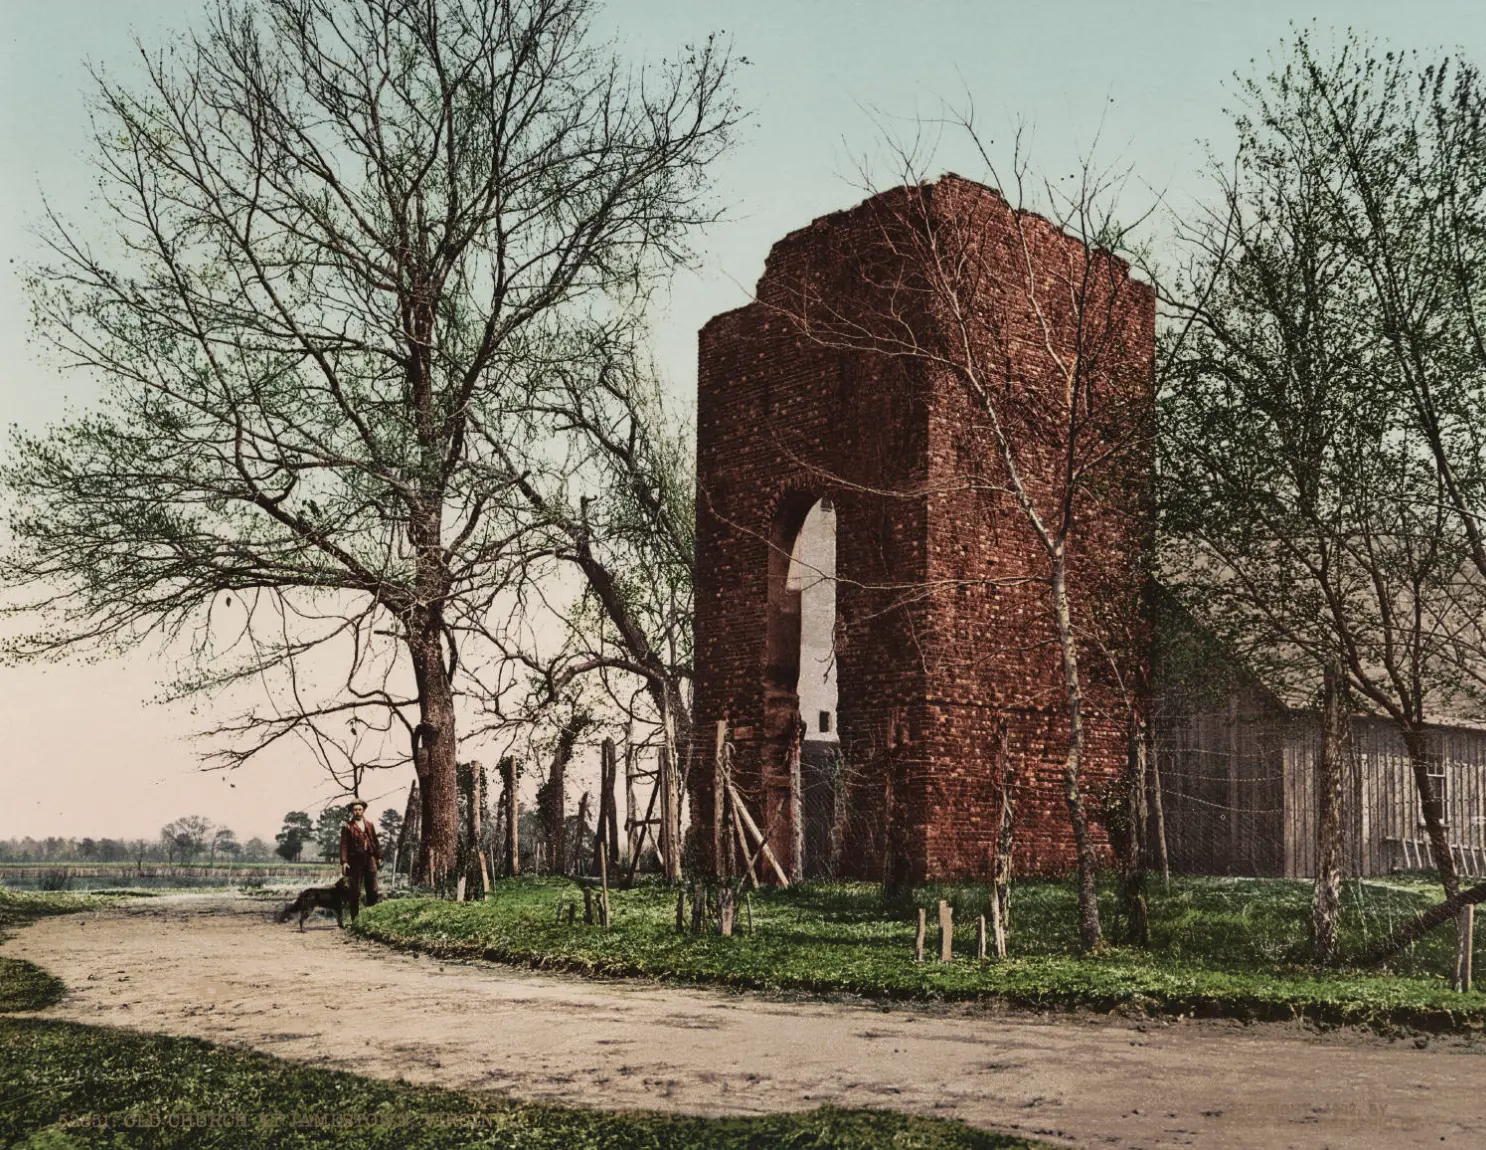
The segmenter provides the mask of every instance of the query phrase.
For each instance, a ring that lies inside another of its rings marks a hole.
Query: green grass
[[[792,1148],[796,1150],[1013,1150],[1041,1144],[980,1131],[954,1121],[916,1118],[884,1111],[822,1109],[802,1114],[723,1119],[554,1107],[363,1078],[189,1039],[155,1036],[60,1022],[0,1018],[0,1144],[23,1146],[275,1147],[437,1148],[463,1146],[519,1147],[523,1150],[660,1150],[664,1148]]]
[[[448,957],[492,960],[601,975],[643,976],[771,991],[841,992],[894,999],[1001,1000],[1035,1009],[1071,1007],[1251,1019],[1307,1018],[1319,1023],[1468,1031],[1486,1026],[1486,994],[1452,994],[1445,981],[1453,935],[1445,929],[1418,944],[1388,970],[1318,970],[1307,963],[1311,887],[1295,881],[1187,877],[1151,894],[1151,948],[1144,950],[1114,946],[1093,957],[1075,955],[1074,891],[1068,882],[1023,882],[1015,889],[1010,960],[982,963],[972,960],[975,916],[984,908],[985,889],[973,886],[920,888],[909,901],[890,905],[868,884],[811,884],[753,894],[754,931],[726,939],[674,931],[675,892],[654,884],[612,894],[615,926],[609,930],[554,922],[555,903],[570,885],[550,878],[507,881],[484,903],[457,904],[426,899],[393,899],[362,913],[356,931],[377,941]],[[1437,896],[1426,880],[1347,883],[1343,893],[1342,948],[1351,954]],[[938,964],[933,908],[943,896],[956,905],[956,962]],[[914,904],[930,907],[929,962],[913,962]],[[1107,931],[1116,915],[1113,890],[1104,890],[1100,902]]]

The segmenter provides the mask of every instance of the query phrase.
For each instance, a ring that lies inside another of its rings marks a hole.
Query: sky
[[[1006,147],[1018,122],[1028,127],[1034,167],[1055,177],[1098,143],[1098,160],[1131,173],[1127,196],[1137,212],[1156,199],[1178,213],[1204,198],[1206,157],[1230,149],[1234,74],[1260,74],[1293,26],[1313,24],[1328,38],[1350,27],[1396,48],[1456,52],[1486,63],[1486,25],[1474,0],[1295,3],[1211,0],[917,0],[748,0],[625,0],[600,11],[597,31],[628,61],[654,61],[716,32],[738,56],[737,94],[749,117],[714,172],[726,217],[699,239],[699,269],[679,275],[654,314],[656,359],[683,405],[695,392],[697,331],[711,315],[746,303],[772,242],[816,217],[863,199],[860,161],[881,155],[879,123],[908,131],[946,106],[970,108],[995,150]],[[337,790],[305,754],[292,748],[228,775],[199,770],[200,745],[190,737],[214,716],[151,703],[171,668],[145,652],[119,661],[0,668],[0,836],[148,837],[170,819],[196,812],[236,830],[240,839],[274,834],[285,810],[317,808]],[[97,381],[57,373],[32,340],[20,271],[43,254],[34,233],[45,198],[62,214],[86,224],[95,179],[88,159],[90,66],[126,83],[138,67],[134,39],[155,46],[201,19],[201,0],[0,0],[0,424],[35,429],[92,403]],[[929,167],[982,179],[986,173],[963,145],[946,138]],[[378,781],[372,809],[402,803],[411,768]]]

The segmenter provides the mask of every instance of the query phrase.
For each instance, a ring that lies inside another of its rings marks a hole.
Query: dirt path
[[[41,920],[4,944],[3,953],[37,962],[67,982],[68,998],[43,1016],[212,1039],[371,1076],[506,1092],[519,1097],[618,1108],[655,1108],[714,1114],[868,1105],[939,1115],[1082,1147],[1478,1147],[1486,1145],[1486,1059],[1456,1045],[1396,1043],[1351,1035],[1315,1037],[1289,1027],[1053,1020],[1019,1014],[773,1001],[718,992],[550,976],[502,967],[440,963],[345,939],[331,922],[316,921],[306,934],[267,922],[264,903],[216,895],[143,900],[96,913]]]

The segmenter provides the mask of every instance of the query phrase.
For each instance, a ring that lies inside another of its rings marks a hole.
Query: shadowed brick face
[[[736,747],[735,778],[781,859],[789,858],[788,738],[797,702],[798,614],[783,586],[790,548],[809,507],[826,495],[836,507],[838,728],[845,764],[839,874],[912,881],[986,876],[999,815],[1002,779],[1012,776],[1018,872],[1071,870],[1074,850],[1062,785],[1069,725],[1043,548],[1008,493],[985,411],[957,365],[951,309],[920,275],[921,249],[902,240],[906,220],[941,229],[960,258],[956,285],[975,313],[973,352],[1040,512],[1057,507],[1066,434],[1057,366],[1082,354],[1096,401],[1075,457],[1097,462],[1075,506],[1070,587],[1080,646],[1088,745],[1083,775],[1094,814],[1126,760],[1128,700],[1143,698],[1148,648],[1139,594],[1149,460],[1144,437],[1152,406],[1153,298],[1114,258],[1097,257],[1079,305],[1069,303],[1069,268],[1085,266],[1083,246],[1037,216],[1016,216],[996,192],[950,176],[933,185],[890,192],[789,235],[773,247],[754,303],[712,319],[700,336],[695,681],[696,748],[688,791],[703,844],[712,843],[713,724],[726,717]]]

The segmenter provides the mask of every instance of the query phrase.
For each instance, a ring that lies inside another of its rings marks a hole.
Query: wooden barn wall
[[[1380,719],[1357,719],[1352,722],[1352,748],[1343,789],[1343,869],[1348,876],[1366,877],[1431,866],[1421,806],[1409,759],[1397,730]],[[1486,733],[1459,728],[1440,728],[1431,733],[1431,750],[1446,782],[1446,831],[1461,874],[1471,876],[1486,875]],[[1285,834],[1285,875],[1312,878],[1316,869],[1316,795],[1314,762],[1320,751],[1320,729],[1314,722],[1295,722],[1284,752]]]
[[[1316,869],[1316,765],[1321,737],[1317,719],[1301,714],[1279,715],[1239,695],[1222,707],[1160,723],[1154,748],[1164,806],[1168,854],[1172,868],[1183,873],[1313,877]],[[1431,867],[1421,807],[1407,753],[1395,729],[1387,721],[1365,718],[1352,722],[1352,746],[1343,787],[1343,874],[1366,877]],[[1439,727],[1430,736],[1437,769],[1445,777],[1447,833],[1462,876],[1486,877],[1486,732]]]
[[[1248,695],[1234,695],[1222,709],[1181,716],[1158,725],[1154,749],[1164,808],[1168,856],[1173,869],[1187,873],[1277,876],[1285,874],[1285,778],[1281,763],[1291,721],[1274,719],[1272,710]]]

